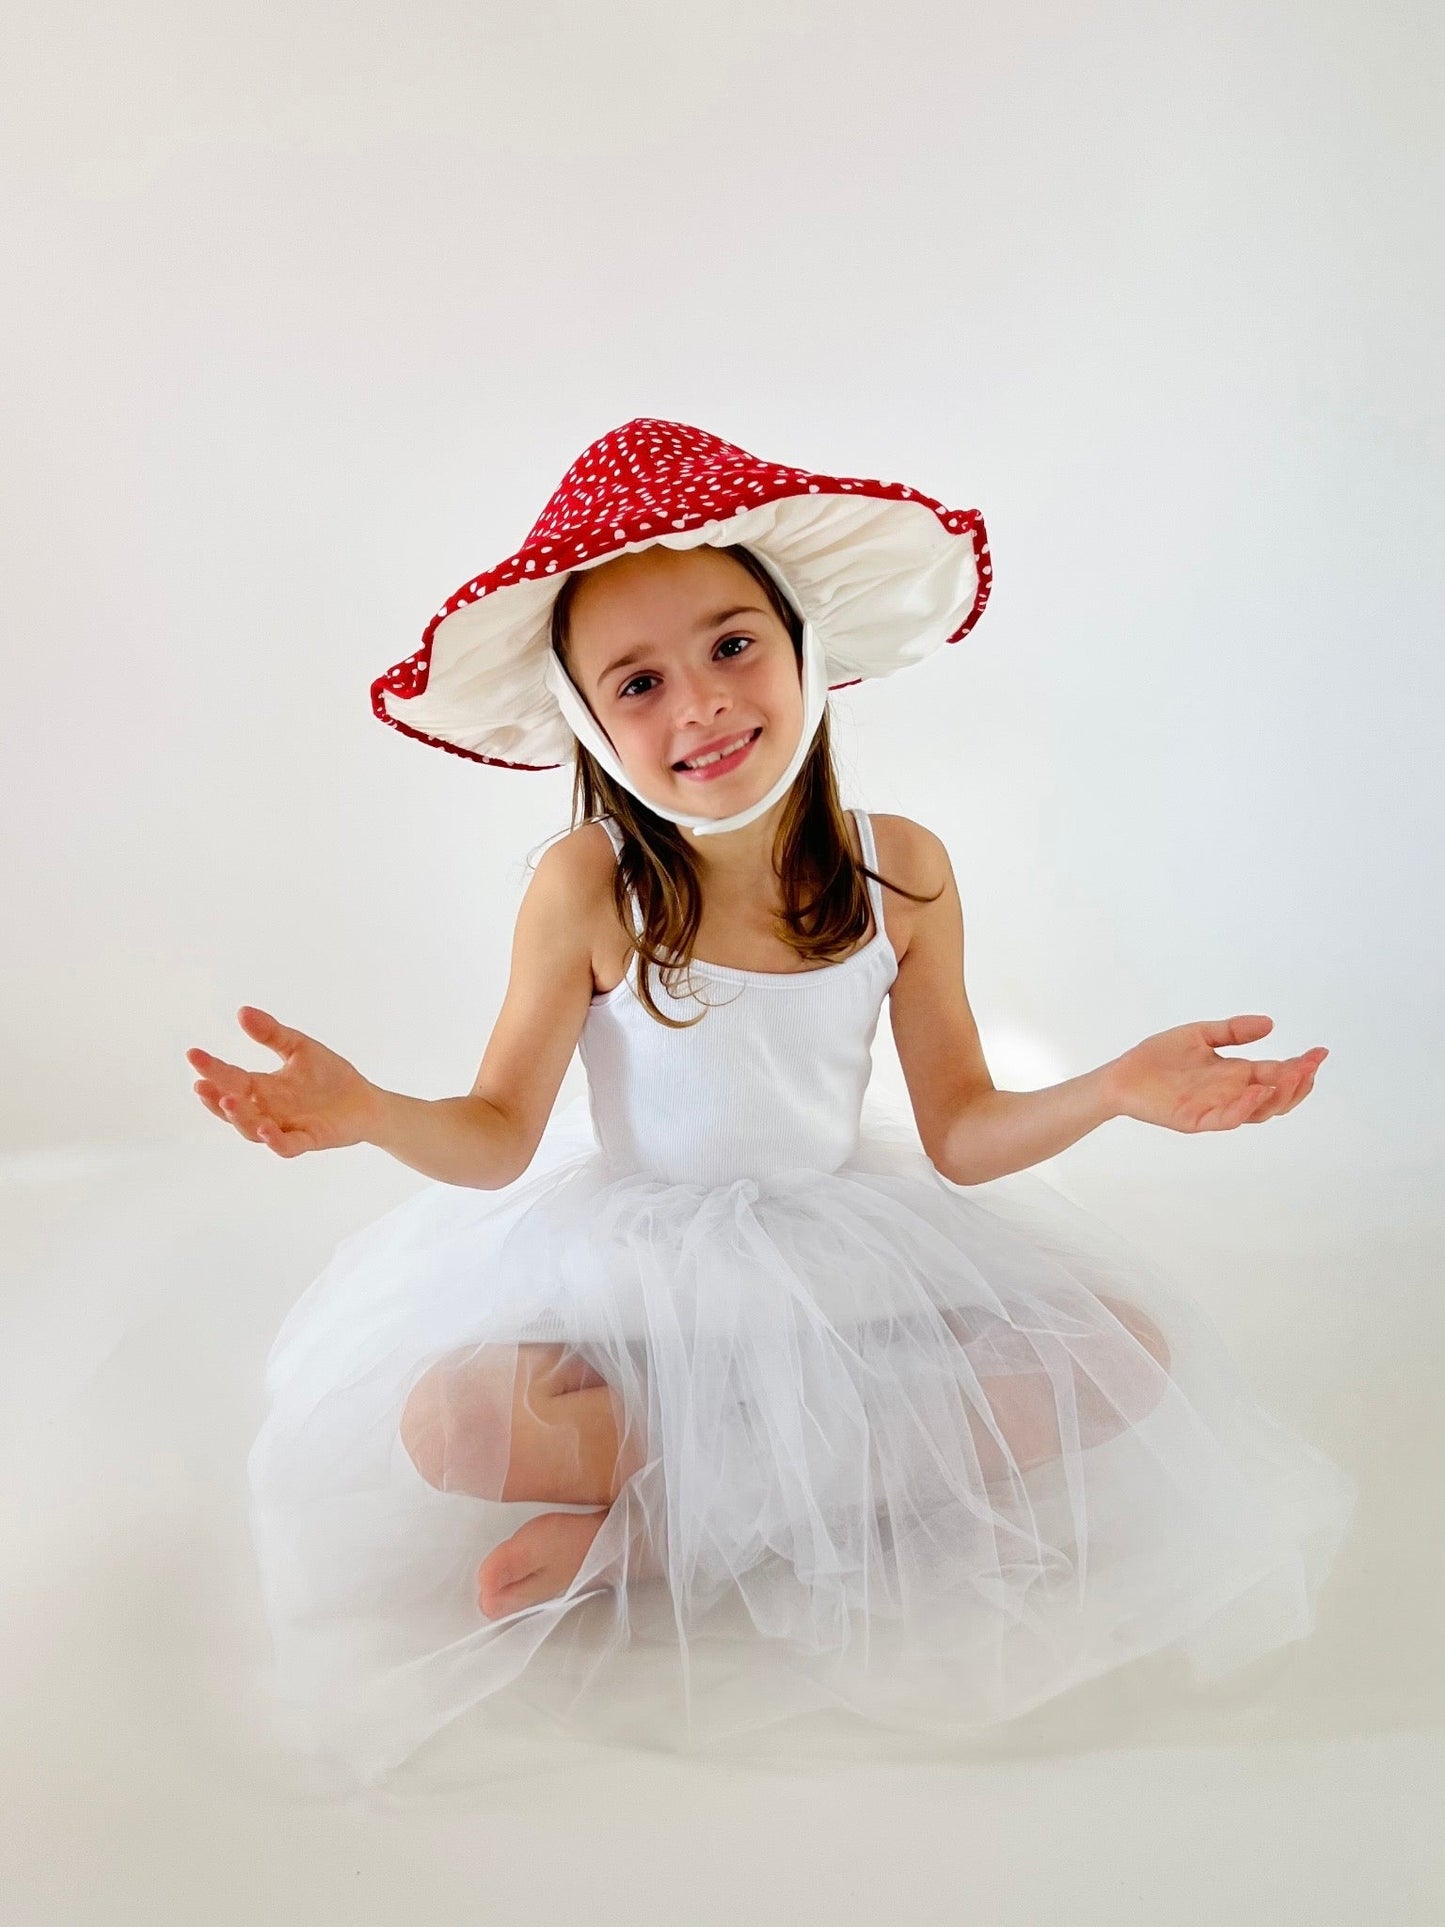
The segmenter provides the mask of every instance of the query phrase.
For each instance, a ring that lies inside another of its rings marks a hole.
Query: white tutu
[[[1210,1321],[1127,1244],[1033,1175],[956,1187],[937,1174],[909,1129],[870,1105],[853,1153],[834,1171],[797,1168],[695,1185],[624,1170],[599,1149],[585,1097],[555,1115],[527,1174],[499,1192],[432,1185],[345,1241],[280,1329],[268,1366],[269,1410],[251,1456],[253,1526],[283,1693],[311,1744],[375,1779],[464,1711],[523,1704],[580,1733],[694,1748],[756,1731],[813,1708],[843,1708],[879,1724],[950,1738],[978,1734],[1092,1677],[1169,1646],[1209,1681],[1305,1635],[1355,1501],[1356,1481],[1260,1409]],[[543,1507],[475,1497],[424,1479],[398,1429],[410,1393],[439,1359],[513,1361],[526,1343],[578,1358],[616,1394],[638,1457],[573,1581],[559,1597],[494,1620],[478,1610],[478,1562]]]
[[[579,1039],[589,1094],[552,1118],[527,1173],[497,1192],[433,1185],[344,1243],[281,1328],[268,1367],[269,1412],[251,1455],[254,1529],[283,1690],[305,1739],[374,1779],[463,1712],[523,1702],[575,1731],[687,1748],[738,1740],[812,1709],[846,1709],[876,1724],[951,1738],[979,1733],[1124,1662],[1172,1646],[1207,1680],[1304,1636],[1355,1499],[1355,1482],[1259,1408],[1208,1320],[1157,1278],[1143,1256],[1029,1174],[962,1188],[936,1172],[909,1121],[867,1097],[877,1019],[896,970],[879,882],[869,880],[873,937],[840,963],[783,975],[697,964],[706,1016],[688,1029],[657,1024],[628,980],[593,998]],[[487,1563],[524,1578],[479,1590],[478,1565],[550,1504],[551,1564],[511,1546]],[[855,811],[864,862],[878,868],[870,818]],[[658,985],[663,1009],[690,1018],[698,1006]]]

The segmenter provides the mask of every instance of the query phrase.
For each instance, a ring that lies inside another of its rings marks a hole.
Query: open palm
[[[1321,1046],[1288,1060],[1257,1060],[1221,1057],[1215,1047],[1254,1042],[1274,1028],[1272,1019],[1263,1015],[1239,1015],[1223,1020],[1186,1024],[1153,1035],[1126,1052],[1110,1066],[1113,1092],[1122,1115],[1183,1132],[1226,1130],[1282,1114],[1304,1100],[1328,1051]]]
[[[261,1009],[245,1006],[238,1011],[238,1020],[248,1036],[276,1052],[284,1061],[279,1069],[269,1072],[252,1072],[195,1048],[187,1051],[187,1060],[200,1075],[193,1087],[207,1108],[247,1137],[288,1158],[309,1151],[348,1146],[363,1141],[374,1113],[376,1089],[350,1062],[306,1034],[283,1025]]]

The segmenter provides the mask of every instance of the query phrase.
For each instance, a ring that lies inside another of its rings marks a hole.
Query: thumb
[[[304,1039],[304,1034],[285,1026],[264,1010],[251,1006],[241,1006],[237,1013],[238,1022],[249,1037],[284,1056],[296,1049]]]
[[[1241,1014],[1222,1020],[1206,1022],[1200,1027],[1204,1040],[1211,1048],[1249,1043],[1264,1037],[1274,1028],[1273,1020],[1264,1014]]]

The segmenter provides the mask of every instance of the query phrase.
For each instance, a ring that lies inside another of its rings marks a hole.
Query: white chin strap
[[[676,810],[641,792],[622,767],[611,742],[576,689],[554,649],[548,647],[543,678],[573,733],[611,778],[658,815],[701,836],[741,829],[767,811],[786,792],[796,777],[811,746],[826,705],[828,684],[823,652],[810,622],[804,622],[802,639],[802,690],[804,714],[798,743],[786,768],[763,796],[749,806],[726,817],[705,817]]]

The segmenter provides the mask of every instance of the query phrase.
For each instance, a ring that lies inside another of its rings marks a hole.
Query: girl
[[[464,1710],[520,1699],[582,1729],[697,1744],[825,1706],[944,1735],[974,1734],[1135,1657],[1173,1649],[1207,1680],[1304,1636],[1354,1503],[1356,1482],[1260,1409],[1210,1323],[1134,1251],[1025,1171],[1115,1116],[1198,1133],[1284,1115],[1311,1090],[1324,1048],[1281,1061],[1222,1056],[1273,1028],[1264,1015],[1180,1024],[1051,1089],[996,1090],[964,991],[962,914],[945,846],[920,824],[841,808],[828,744],[828,687],[894,672],[968,633],[984,609],[992,573],[983,520],[901,485],[783,468],[687,425],[642,418],[579,456],[521,549],[452,595],[411,655],[373,685],[377,716],[420,741],[511,769],[575,763],[574,828],[544,853],[520,906],[506,998],[470,1093],[431,1102],[380,1089],[319,1041],[244,1006],[241,1027],[282,1061],[269,1073],[188,1052],[207,1109],[282,1158],[368,1141],[437,1182],[340,1246],[283,1326],[268,1362],[269,1411],[250,1458],[254,1529],[284,1694],[306,1718],[307,1738],[375,1777]],[[865,1105],[872,1041],[885,994],[917,1133]],[[587,1098],[551,1117],[574,1047],[588,1072]]]

